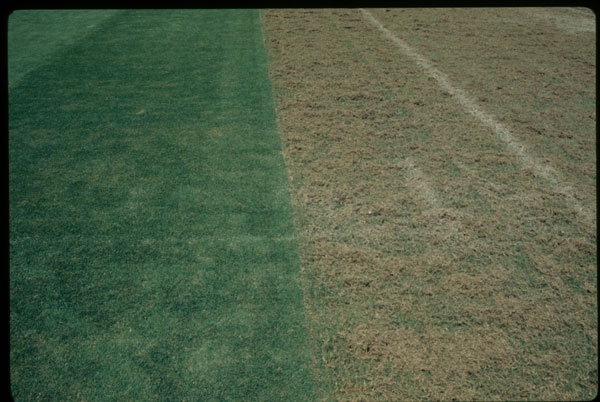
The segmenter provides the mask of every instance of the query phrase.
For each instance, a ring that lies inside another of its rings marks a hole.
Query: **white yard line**
[[[447,92],[471,114],[496,134],[498,138],[504,142],[507,148],[518,156],[523,166],[532,170],[536,175],[545,179],[552,186],[553,190],[563,195],[570,206],[589,224],[595,225],[596,213],[583,205],[575,198],[575,192],[566,182],[556,170],[549,166],[542,164],[529,154],[523,144],[518,141],[508,129],[491,115],[482,109],[462,90],[453,85],[445,74],[433,66],[431,62],[418,53],[405,42],[383,26],[381,22],[365,9],[360,9],[364,17],[373,25],[383,33],[385,37],[395,43],[404,54],[412,59],[429,76],[435,79],[439,86]]]
[[[592,11],[587,12],[587,10],[579,10],[572,8],[541,8],[524,8],[521,10],[531,17],[534,18],[539,19],[553,25],[562,30],[570,34],[575,34],[583,32],[595,32],[596,28],[596,24],[595,17]]]
[[[436,191],[434,190],[427,177],[417,165],[414,162],[411,157],[406,157],[404,165],[407,169],[406,178],[413,182],[413,186],[417,189],[419,196],[425,201],[429,208],[437,207],[439,203],[439,198]]]

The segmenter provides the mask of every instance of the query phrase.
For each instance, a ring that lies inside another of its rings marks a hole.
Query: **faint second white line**
[[[446,75],[436,68],[425,58],[414,50],[404,41],[383,26],[381,22],[365,9],[360,9],[365,18],[390,40],[397,45],[404,54],[414,60],[417,65],[423,69],[426,74],[435,79],[439,86],[447,92],[471,114],[488,127],[504,142],[509,150],[517,155],[524,166],[531,169],[537,175],[547,180],[555,191],[563,195],[571,206],[590,224],[595,224],[596,213],[581,205],[574,195],[574,191],[559,174],[556,170],[549,166],[540,163],[527,153],[525,148],[512,134],[509,130],[492,116],[484,111],[462,90],[454,86]]]

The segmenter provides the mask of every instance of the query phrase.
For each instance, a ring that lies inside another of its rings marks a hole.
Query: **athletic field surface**
[[[16,401],[72,400],[224,401],[591,400],[598,394],[598,359],[596,137],[596,38],[594,13],[584,8],[451,8],[355,9],[15,11],[8,19],[9,120],[10,386]]]

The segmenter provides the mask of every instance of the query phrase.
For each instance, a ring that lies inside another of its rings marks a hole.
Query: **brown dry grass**
[[[324,399],[349,400],[571,400],[592,398],[597,393],[597,275],[596,222],[583,218],[556,185],[539,177],[486,128],[364,19],[359,10],[325,10],[267,10],[262,17],[285,160],[288,168],[305,281],[305,301],[310,317],[316,375],[323,377]],[[562,30],[547,19],[529,17],[526,9],[392,10],[372,10],[372,14],[424,56],[512,131],[533,157],[561,173],[575,193],[574,197],[596,215],[595,105],[595,36],[584,30]]]

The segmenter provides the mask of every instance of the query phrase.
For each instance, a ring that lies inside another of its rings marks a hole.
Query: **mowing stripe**
[[[79,10],[74,16],[72,10],[56,10],[49,14],[46,10],[17,10],[11,14],[8,22],[11,41],[7,43],[8,65],[8,81],[9,87],[14,87],[31,71],[47,62],[53,54],[81,39],[84,35],[88,35],[96,28],[121,11],[114,10]],[[68,26],[68,29],[57,30],[53,28],[58,25]],[[30,28],[35,25],[35,29]]]
[[[566,182],[556,170],[549,166],[542,164],[529,154],[524,145],[520,143],[508,129],[491,115],[479,107],[468,94],[451,83],[448,76],[433,66],[431,62],[414,50],[403,40],[390,31],[366,9],[360,9],[364,17],[374,26],[383,33],[385,37],[395,43],[402,52],[411,59],[429,76],[436,80],[439,86],[446,91],[471,114],[494,132],[499,139],[503,141],[509,150],[518,156],[523,166],[530,169],[537,175],[546,180],[557,193],[561,194],[566,198],[567,204],[577,212],[587,225],[595,225],[596,212],[583,205],[576,199],[574,190]]]

